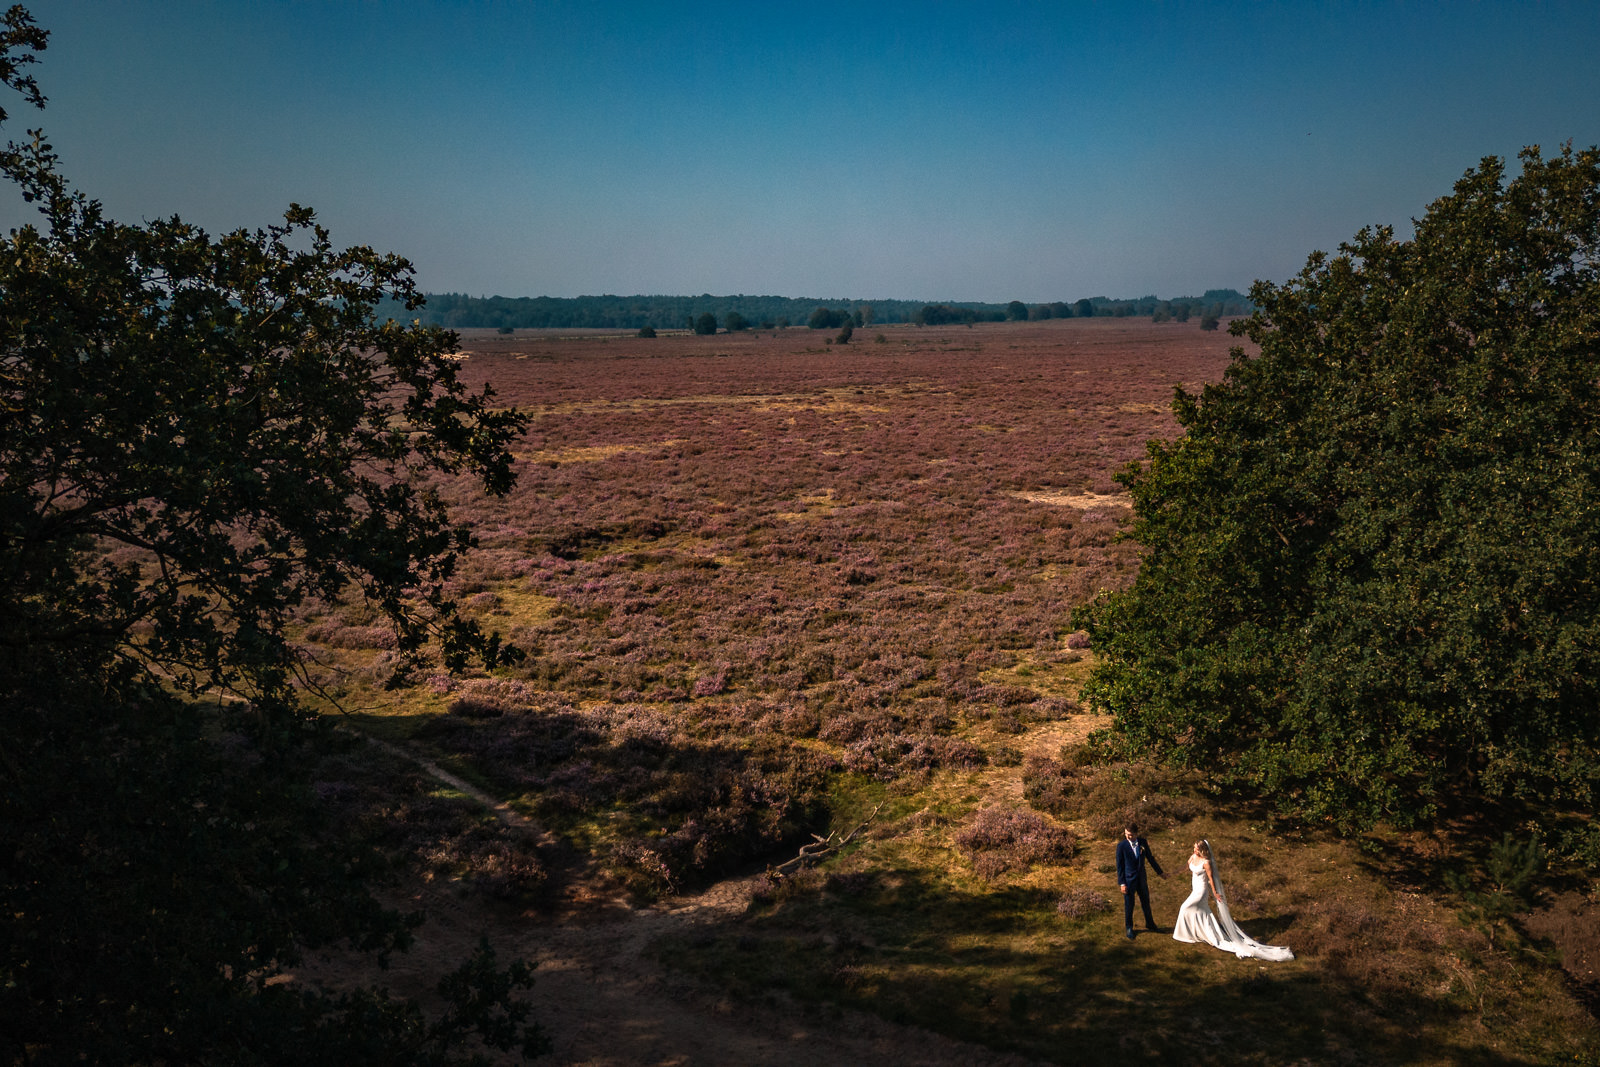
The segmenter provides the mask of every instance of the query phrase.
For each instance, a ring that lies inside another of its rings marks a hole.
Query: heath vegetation
[[[465,337],[397,316],[421,307],[404,259],[334,246],[309,209],[291,205],[281,224],[214,237],[177,219],[124,226],[67,183],[42,132],[0,149],[0,172],[41,215],[8,235],[0,267],[0,677],[6,709],[0,771],[0,1057],[11,1063],[469,1063],[548,1051],[525,962],[496,955],[510,933],[738,886],[739,908],[656,937],[641,967],[823,1025],[847,1008],[1045,1061],[1596,1063],[1598,843],[1590,819],[1600,773],[1593,607],[1598,156],[1525,152],[1520,179],[1486,160],[1402,242],[1377,229],[1283,285],[1190,300],[975,306],[815,308],[817,335],[790,306],[621,308],[616,332],[530,332],[519,304]],[[1122,937],[1111,847],[1127,819],[1140,820],[1175,881],[1156,885],[1158,915],[1176,912],[1190,842],[1212,840],[1243,926],[1298,957],[1269,967],[1160,936]],[[380,968],[413,943],[423,916],[393,902],[471,899],[489,928],[406,1000],[390,994]],[[32,107],[45,102],[29,71],[47,36],[17,7],[0,16],[0,81]]]

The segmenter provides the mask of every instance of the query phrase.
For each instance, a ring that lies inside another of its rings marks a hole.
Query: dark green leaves
[[[1600,550],[1600,282],[1600,153],[1567,149],[1550,161],[1527,149],[1521,176],[1507,182],[1500,161],[1488,158],[1418,222],[1413,240],[1397,241],[1389,228],[1365,229],[1335,257],[1314,254],[1298,277],[1281,287],[1259,282],[1251,292],[1259,312],[1235,327],[1260,353],[1237,351],[1223,383],[1174,404],[1188,435],[1172,444],[1152,443],[1147,465],[1123,473],[1137,503],[1135,534],[1149,549],[1136,586],[1091,607],[1083,618],[1104,658],[1089,695],[1116,714],[1124,741],[1268,793],[1282,811],[1350,824],[1428,818],[1443,795],[1463,788],[1529,796],[1589,797],[1595,783],[1576,773],[1599,743],[1596,570]]]
[[[480,1063],[459,1048],[466,1039],[535,1053],[542,1043],[512,994],[529,983],[526,966],[499,971],[487,949],[449,980],[447,1015],[430,1024],[415,1005],[371,990],[334,994],[277,981],[305,949],[339,943],[381,954],[405,944],[412,921],[379,907],[368,891],[378,860],[374,848],[329,827],[308,780],[327,731],[295,704],[296,659],[282,628],[302,604],[361,594],[389,619],[406,653],[437,637],[448,662],[504,660],[517,653],[458,617],[442,589],[471,535],[451,520],[432,479],[474,474],[491,494],[511,487],[509,443],[523,422],[458,381],[451,333],[377,320],[381,300],[417,306],[408,263],[366,248],[336,249],[309,209],[291,205],[282,225],[214,237],[175,218],[133,227],[114,222],[57,174],[51,148],[39,132],[0,151],[0,171],[40,208],[41,222],[0,239],[0,915],[0,1060],[22,1063]],[[16,7],[0,19],[0,80],[37,105],[44,99],[22,70],[46,39]],[[202,710],[201,702],[228,692],[245,698]]]
[[[174,218],[135,228],[105,220],[94,202],[65,193],[45,198],[44,228],[15,232],[1,249],[0,404],[9,415],[0,431],[0,542],[10,563],[9,583],[0,593],[0,647],[67,642],[92,631],[111,649],[196,692],[219,686],[265,704],[285,704],[295,661],[280,635],[286,614],[310,598],[332,599],[355,587],[392,616],[407,649],[452,624],[439,587],[466,539],[424,483],[428,474],[475,472],[489,492],[505,492],[512,480],[506,443],[523,425],[517,413],[493,410],[491,390],[469,395],[457,377],[452,333],[375,319],[379,300],[414,298],[408,263],[364,248],[336,250],[309,210],[293,205],[282,225],[215,238]],[[49,161],[18,162],[18,181],[50,187]],[[486,639],[455,626],[451,647],[488,650]],[[109,547],[114,563],[94,563]]]

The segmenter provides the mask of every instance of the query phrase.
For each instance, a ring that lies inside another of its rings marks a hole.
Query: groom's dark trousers
[[[1147,928],[1155,928],[1151,907],[1148,886],[1144,867],[1147,860],[1158,874],[1163,874],[1161,867],[1150,852],[1147,841],[1142,836],[1137,839],[1138,849],[1125,838],[1117,843],[1116,856],[1118,884],[1126,887],[1124,898],[1125,928],[1132,929],[1135,893],[1139,897]]]

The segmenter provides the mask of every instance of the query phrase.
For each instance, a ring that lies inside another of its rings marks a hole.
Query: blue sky
[[[12,137],[42,123],[74,182],[125,221],[176,214],[216,231],[273,222],[292,200],[314,207],[340,244],[366,243],[410,257],[424,289],[485,295],[720,294],[1036,302],[1094,296],[1182,295],[1293,275],[1312,249],[1331,249],[1367,223],[1407,224],[1484,155],[1513,156],[1523,145],[1600,144],[1600,4],[1391,4],[757,3],[35,2],[28,5],[53,39],[35,72],[51,102],[43,114],[9,104]],[[0,227],[30,217],[16,196],[0,196]]]

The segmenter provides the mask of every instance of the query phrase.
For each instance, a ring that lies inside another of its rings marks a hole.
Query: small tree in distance
[[[714,335],[717,331],[717,319],[711,312],[703,312],[693,321],[693,332],[697,335]]]

